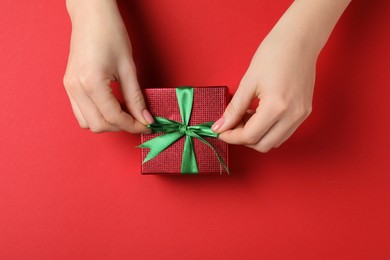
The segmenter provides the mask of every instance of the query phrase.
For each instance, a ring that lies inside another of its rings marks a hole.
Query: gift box
[[[221,117],[227,105],[229,96],[227,87],[221,86],[214,87],[190,87],[168,88],[153,88],[145,89],[144,94],[146,104],[149,110],[155,118],[155,122],[147,127],[152,128],[152,134],[145,134],[141,135],[141,157],[143,162],[141,168],[142,174],[198,174],[202,175],[219,174],[229,174],[228,167],[228,145],[217,138],[217,134],[211,131],[212,124]]]

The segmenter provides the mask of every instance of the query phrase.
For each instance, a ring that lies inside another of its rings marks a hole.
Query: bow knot
[[[183,124],[182,123],[179,127],[179,132],[183,134],[186,134],[187,136],[188,132],[188,126]]]

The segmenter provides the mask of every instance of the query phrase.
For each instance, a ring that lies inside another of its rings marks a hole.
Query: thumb
[[[216,121],[212,127],[213,132],[221,133],[234,127],[239,123],[245,114],[252,101],[255,97],[255,91],[249,87],[250,86],[245,84],[241,83],[240,84],[230,103],[226,108],[224,113],[222,117]]]
[[[137,79],[135,68],[126,71],[119,74],[119,78],[124,99],[125,99],[126,105],[130,113],[136,120],[145,125],[153,123],[154,119],[150,112],[147,110],[142,92]]]

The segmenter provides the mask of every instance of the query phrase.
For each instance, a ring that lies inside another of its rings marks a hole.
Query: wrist
[[[352,0],[318,0],[314,1],[310,0],[295,0],[288,10],[284,14],[280,19],[267,37],[273,38],[279,41],[284,41],[287,45],[301,50],[311,54],[317,57],[326,43],[335,25],[345,9]]]
[[[94,14],[95,13],[100,13],[108,10],[117,9],[117,4],[116,0],[66,0],[66,7],[69,15],[72,20],[75,17]]]

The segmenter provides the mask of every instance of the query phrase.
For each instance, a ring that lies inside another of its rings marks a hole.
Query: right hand
[[[153,122],[153,118],[146,108],[142,92],[137,79],[135,66],[132,56],[131,45],[127,32],[115,1],[111,0],[90,1],[78,0],[68,0],[67,5],[72,24],[72,30],[69,59],[64,79],[64,84],[74,113],[81,127],[90,129],[94,133],[123,130],[132,133],[148,133],[147,125]],[[119,81],[129,114],[123,111],[118,100],[113,96],[110,81]]]

